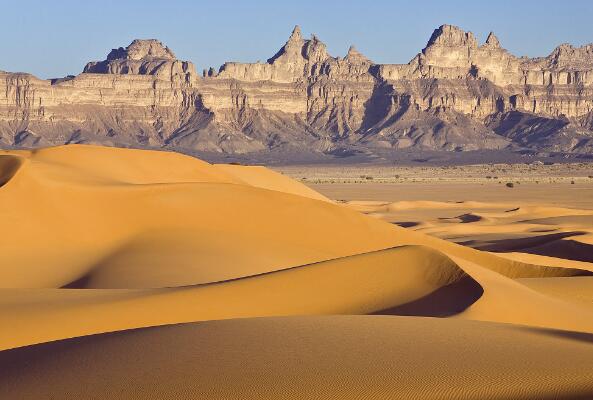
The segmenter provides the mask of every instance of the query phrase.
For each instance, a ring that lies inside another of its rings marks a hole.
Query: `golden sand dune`
[[[401,398],[406,399],[589,399],[593,394],[593,335],[481,322],[411,317],[353,316],[303,317],[245,319],[167,326],[91,336],[0,352],[0,391],[7,398],[88,398],[163,399],[194,398],[223,399],[321,399]]]
[[[506,204],[471,202],[450,203],[446,202],[418,202],[418,208],[412,208],[409,201],[392,203],[355,201],[347,203],[349,207],[366,213],[395,224],[400,224],[421,232],[483,250],[505,253],[512,252],[519,252],[584,262],[593,262],[593,210],[543,206],[521,206],[517,207],[512,204]],[[569,265],[561,260],[560,264]]]
[[[516,252],[510,252],[506,253],[495,253],[498,257],[502,257],[527,263],[539,265],[543,265],[555,267],[573,268],[593,272],[593,263],[583,262],[547,256],[543,256],[534,254]]]
[[[519,279],[520,283],[537,291],[567,300],[579,302],[593,309],[593,277],[587,276],[571,279],[563,277],[555,278],[525,278]]]
[[[116,156],[104,157],[106,149],[84,146],[66,148],[53,148],[19,156],[22,166],[0,192],[0,211],[5,227],[12,234],[2,244],[0,264],[13,267],[0,269],[0,281],[3,287],[60,287],[72,284],[82,287],[123,288],[175,286],[222,280],[388,247],[392,241],[385,234],[386,228],[346,209],[303,197],[249,186],[218,168],[196,160],[194,169],[184,166],[191,158],[183,156],[172,162],[175,154],[115,149]],[[160,162],[165,169],[179,164],[180,171],[166,181],[156,160],[160,154],[164,155]],[[67,158],[69,163],[80,162],[83,168],[68,167],[58,161],[64,152],[73,156]],[[352,235],[356,231],[368,232],[367,237],[357,238]],[[146,167],[135,160],[146,153]],[[126,164],[126,152],[132,153],[132,163]],[[115,171],[119,169],[123,170],[123,179]],[[110,165],[103,170],[103,162]]]
[[[231,329],[241,338],[244,330],[261,329],[264,344],[269,341],[269,358],[283,345],[276,333],[290,346],[297,346],[307,326],[320,325],[311,338],[311,350],[317,352],[339,333],[340,320],[362,347],[334,341],[336,352],[353,352],[350,364],[359,359],[361,377],[353,388],[361,389],[376,371],[362,366],[373,358],[399,377],[376,387],[380,394],[398,384],[403,394],[426,384],[425,399],[444,390],[430,379],[446,370],[417,370],[427,346],[410,353],[400,347],[425,328],[435,333],[418,334],[422,342],[446,340],[451,350],[442,350],[443,365],[453,365],[460,347],[484,348],[484,357],[517,357],[514,348],[499,349],[502,342],[549,344],[570,354],[579,352],[583,342],[566,338],[583,338],[593,331],[593,307],[588,304],[592,263],[540,253],[552,246],[585,246],[580,258],[585,258],[589,244],[572,240],[593,233],[586,221],[593,211],[471,202],[458,203],[418,202],[394,203],[376,202],[336,204],[301,184],[262,167],[210,164],[175,153],[82,146],[66,146],[32,151],[5,151],[0,156],[0,216],[5,234],[0,244],[0,345],[0,364],[22,358],[37,360],[29,375],[18,362],[0,380],[0,394],[60,393],[70,383],[88,379],[77,366],[89,347],[97,346],[88,356],[97,358],[96,367],[99,372],[109,356],[134,358],[142,336],[156,347],[168,347],[196,358],[202,332],[209,341]],[[543,377],[551,370],[558,375],[559,395],[590,393],[582,374],[569,382],[569,372],[545,359],[541,371],[513,369],[515,376],[534,380],[523,392],[513,385],[493,388],[476,381],[464,389],[443,392],[466,397],[523,393],[527,399],[550,394]],[[503,377],[494,365],[475,359],[488,377]],[[167,386],[168,395],[197,392],[196,386]],[[313,357],[302,365],[302,372],[319,363],[340,364],[336,357],[321,361]],[[95,393],[114,394],[133,374],[110,387],[97,387]],[[62,350],[62,345],[75,350],[50,362],[42,355]],[[380,317],[315,318],[306,316],[384,314]],[[394,318],[398,315],[443,317],[451,321]],[[210,366],[204,362],[195,370],[183,372],[207,376]],[[230,384],[215,396],[229,396],[242,386]],[[506,327],[468,320],[504,322],[533,328]],[[539,363],[541,355],[525,352],[525,363]],[[73,373],[56,379],[52,374],[62,368],[72,368]],[[254,357],[257,347],[247,347],[240,357]],[[550,328],[574,332],[564,336],[539,329]],[[173,365],[161,368],[162,380],[176,381],[166,375]],[[450,379],[468,380],[464,373],[449,372]],[[51,341],[94,335],[98,336],[44,345]],[[177,327],[148,329],[155,326],[195,322]],[[399,355],[406,361],[395,368],[392,357]],[[231,368],[219,378],[234,380]],[[404,221],[418,223],[407,228],[396,226]],[[161,361],[148,358],[143,363],[154,366]],[[272,319],[278,316],[304,316],[296,319]],[[482,329],[486,336],[467,339]],[[74,390],[65,397],[85,397]],[[291,389],[280,385],[267,391]],[[205,323],[212,320],[232,320],[224,323]],[[102,348],[105,339],[114,346]],[[339,377],[327,385],[339,385]]]
[[[375,313],[409,315],[445,316],[458,314],[460,318],[517,323],[587,332],[593,332],[593,310],[542,294],[492,271],[462,259],[454,259],[457,263],[437,252],[423,247],[407,246],[337,259],[260,275],[210,284],[173,288],[134,290],[94,289],[90,290],[58,289],[5,289],[0,291],[0,318],[6,327],[0,338],[0,348],[9,348],[76,336],[147,326],[207,320],[282,315],[327,314],[362,314]]]
[[[172,175],[171,181],[166,181],[158,166],[161,153],[118,149],[105,158],[110,149],[88,146],[72,146],[47,149],[31,153],[19,152],[20,167],[11,180],[4,185],[0,194],[0,213],[6,230],[12,233],[2,244],[0,264],[12,267],[0,269],[0,281],[4,287],[47,287],[126,288],[167,287],[218,281],[403,245],[426,245],[443,252],[480,263],[510,276],[564,275],[573,273],[521,264],[405,230],[363,216],[345,208],[303,197],[244,184],[222,169],[197,161],[194,170],[185,165],[194,159],[184,156],[172,163],[173,153],[165,153],[161,161],[164,169],[179,163],[181,171]],[[130,164],[125,163],[128,151],[132,155]],[[145,154],[147,168],[140,161]],[[103,171],[102,164],[110,164]],[[121,169],[123,178],[116,173]]]
[[[218,164],[214,167],[221,169],[242,182],[251,186],[288,193],[319,200],[330,201],[328,198],[313,190],[301,183],[285,176],[275,171],[259,166],[240,166],[229,164]]]
[[[426,310],[408,303],[435,296],[434,292],[448,285],[447,293],[438,297],[439,302],[429,312],[439,315],[452,315],[464,310],[480,297],[482,288],[470,278],[448,258],[430,249],[416,246],[406,246],[316,263],[255,276],[216,283],[165,289],[137,290],[9,289],[0,290],[0,318],[7,327],[0,336],[1,349],[75,336],[169,323],[277,315],[397,313],[397,306],[406,305],[407,313],[424,314]],[[464,280],[464,284],[460,289],[454,285]]]

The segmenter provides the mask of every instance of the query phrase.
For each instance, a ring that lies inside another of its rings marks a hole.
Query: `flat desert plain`
[[[71,145],[28,151],[5,151],[0,154],[0,216],[4,233],[0,245],[0,398],[5,399],[167,399],[190,398],[225,399],[372,399],[593,399],[593,177],[588,164],[439,167],[333,167],[305,166],[277,168],[210,164],[185,155],[165,152]]]

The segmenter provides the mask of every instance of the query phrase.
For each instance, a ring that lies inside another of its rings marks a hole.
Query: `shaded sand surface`
[[[215,398],[282,398],[592,398],[593,310],[590,293],[592,286],[593,209],[552,196],[540,204],[515,199],[476,201],[466,189],[467,201],[456,202],[447,195],[396,201],[386,198],[372,201],[374,183],[357,185],[369,198],[344,197],[337,203],[334,195],[262,167],[211,164],[175,153],[74,145],[36,150],[0,152],[0,215],[5,233],[0,248],[0,398],[39,398],[40,393],[57,398],[173,398],[187,396]],[[580,180],[586,182],[586,166],[581,166]]]

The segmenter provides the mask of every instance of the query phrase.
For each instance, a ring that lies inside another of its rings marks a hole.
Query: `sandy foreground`
[[[593,399],[593,180],[589,165],[521,167],[484,166],[424,171],[397,173],[390,171],[327,170],[316,167],[286,167],[277,172],[261,167],[214,165],[174,153],[74,145],[30,151],[0,152],[0,215],[5,233],[0,244],[0,399],[98,398],[316,399],[320,398],[507,399]],[[490,178],[478,176],[487,169]]]

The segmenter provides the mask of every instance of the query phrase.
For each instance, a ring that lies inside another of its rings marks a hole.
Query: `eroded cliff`
[[[78,76],[45,81],[23,73],[0,73],[0,140],[4,146],[30,146],[83,142],[128,146],[170,147],[190,151],[245,153],[281,149],[299,152],[315,151],[329,153],[349,148],[390,149],[414,148],[435,150],[528,149],[535,151],[593,153],[593,44],[577,48],[562,44],[547,57],[532,59],[514,56],[504,49],[493,32],[481,46],[473,34],[449,25],[443,25],[434,31],[425,48],[407,64],[375,64],[352,46],[344,58],[330,56],[324,43],[315,36],[305,40],[297,26],[279,51],[264,63],[225,63],[218,71],[211,69],[199,77],[192,62],[178,60],[172,51],[157,40],[135,40],[126,48],[113,49],[104,61],[90,62]]]

